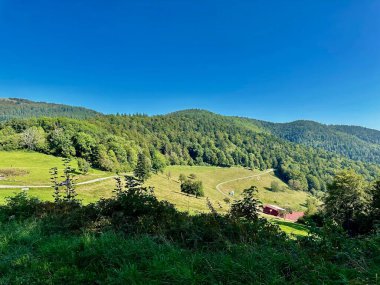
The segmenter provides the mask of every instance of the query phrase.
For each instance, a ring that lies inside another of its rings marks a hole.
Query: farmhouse
[[[263,212],[263,213],[274,216],[281,216],[281,215],[286,213],[286,210],[280,207],[273,205],[264,205]]]

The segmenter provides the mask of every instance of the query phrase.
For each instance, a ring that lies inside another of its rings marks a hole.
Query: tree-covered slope
[[[252,124],[256,125],[282,139],[299,144],[315,148],[319,148],[342,155],[348,158],[355,160],[380,164],[380,131],[354,126],[344,126],[326,125],[310,121],[297,121],[289,123],[273,123],[251,120]]]
[[[282,139],[309,147],[318,148],[341,155],[354,160],[372,163],[380,164],[380,131],[370,129],[356,126],[334,125],[325,125],[310,121],[297,121],[289,123],[274,123],[245,118],[235,117],[223,117],[223,119],[219,118],[219,121],[236,126],[243,129],[261,133],[270,133]],[[49,117],[63,117],[84,119],[93,117],[100,114],[96,112],[88,109],[58,104],[52,104],[41,102],[34,102],[23,99],[0,99],[0,122],[14,118]],[[186,110],[170,114],[167,116],[203,115],[212,113],[201,110]]]
[[[101,116],[84,120],[61,118],[39,118],[19,120],[10,120],[0,125],[0,148],[4,150],[28,149],[60,156],[75,156],[85,158],[95,167],[109,171],[129,170],[136,164],[137,154],[142,151],[151,161],[154,168],[158,169],[164,165],[210,165],[226,167],[236,165],[261,169],[276,168],[278,175],[295,190],[325,190],[326,184],[336,171],[346,168],[351,168],[362,174],[368,179],[372,179],[379,174],[379,166],[351,160],[334,153],[289,142],[256,127],[248,126],[247,120],[243,119],[223,116],[204,111],[190,110],[160,116],[124,115]]]
[[[80,107],[75,107],[66,105],[58,104],[54,104],[42,102],[35,102],[23,99],[13,98],[0,98],[0,121],[4,121],[9,119],[18,118],[45,117],[61,117],[78,118],[82,119],[92,117],[100,114],[95,111]]]
[[[363,127],[357,126],[339,125],[335,125],[330,127],[332,128],[332,129],[352,135],[364,141],[371,143],[380,144],[380,131]]]

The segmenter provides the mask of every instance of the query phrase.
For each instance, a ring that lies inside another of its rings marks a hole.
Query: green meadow
[[[216,210],[222,213],[226,213],[234,199],[238,199],[243,190],[253,185],[257,186],[259,191],[258,196],[263,203],[277,204],[282,207],[288,207],[294,210],[304,210],[304,203],[308,195],[304,192],[291,190],[272,173],[263,173],[257,170],[250,170],[240,167],[223,168],[207,166],[168,166],[163,173],[153,174],[146,184],[154,187],[156,196],[161,200],[166,200],[174,204],[178,210],[192,213],[209,212],[206,202],[206,197],[210,200]],[[0,169],[20,169],[26,171],[23,175],[6,177],[0,180],[0,185],[18,185],[22,186],[33,185],[41,186],[50,184],[49,168],[58,167],[62,173],[62,159],[54,156],[31,152],[15,152],[0,152]],[[86,204],[97,201],[101,198],[112,197],[115,184],[114,178],[99,182],[77,186],[78,197]],[[178,178],[180,174],[186,175],[195,174],[196,179],[203,181],[205,197],[197,198],[185,194],[180,191],[180,185]],[[77,175],[78,182],[82,182],[115,175],[112,173],[91,169],[87,175]],[[29,188],[28,194],[44,200],[53,200],[51,188]],[[281,228],[290,233],[302,235],[306,233],[304,229],[298,229],[291,223],[273,219]],[[0,189],[0,203],[4,203],[6,198],[22,190],[20,189]],[[272,181],[276,181],[283,187],[287,189],[283,192],[271,192],[270,187]],[[220,186],[221,194],[215,187],[222,182],[258,174],[262,174],[262,176],[229,182]],[[226,201],[226,197],[231,190],[235,191],[235,196]],[[71,166],[76,167],[75,159]]]

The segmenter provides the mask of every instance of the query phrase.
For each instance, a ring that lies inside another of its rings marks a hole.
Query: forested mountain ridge
[[[274,123],[239,117],[232,117],[224,116],[223,119],[226,123],[246,128],[256,132],[270,133],[282,139],[292,142],[315,148],[319,148],[342,155],[350,159],[367,162],[380,164],[380,131],[357,126],[335,125],[326,125],[311,121],[296,121],[288,123]],[[23,99],[11,98],[0,98],[0,122],[14,118],[49,117],[63,117],[84,119],[100,115],[98,112],[80,107],[74,107],[66,105],[40,102],[35,102]],[[194,109],[175,112],[170,115],[211,114],[213,113],[207,111]]]
[[[284,139],[288,141],[304,145],[315,148],[321,148],[327,151],[333,152],[354,160],[362,161],[380,164],[380,131],[370,129],[356,126],[352,126],[326,125],[311,121],[297,121],[289,123],[274,123],[252,120],[252,123],[259,126],[280,138]]]
[[[75,107],[67,105],[60,104],[56,104],[41,102],[36,102],[24,99],[12,98],[0,98],[0,121],[3,121],[15,118],[47,117],[65,117],[83,119],[95,116],[101,114],[95,111],[81,107]]]
[[[225,120],[232,124],[245,127],[257,132],[271,134],[290,142],[304,145],[308,147],[318,148],[341,155],[353,160],[366,162],[380,164],[380,131],[359,126],[339,125],[327,125],[312,121],[304,120],[300,120],[288,123],[276,123],[241,117],[225,117]],[[186,110],[175,113],[181,113],[208,112],[199,110]]]
[[[362,140],[368,142],[378,144],[380,144],[380,131],[363,127],[358,126],[338,125],[333,125],[330,127],[338,131],[353,135]]]
[[[222,116],[207,111],[189,110],[159,116],[131,115],[110,115],[82,120],[65,118],[38,118],[9,120],[0,124],[0,150],[27,149],[62,156],[75,156],[84,158],[95,167],[109,171],[130,170],[135,166],[138,153],[143,152],[149,159],[153,168],[159,170],[165,165],[171,164],[194,165],[214,165],[224,167],[236,165],[261,169],[276,168],[278,175],[295,190],[324,191],[328,182],[337,171],[347,168],[353,169],[370,180],[380,175],[380,167],[376,165],[348,159],[334,153],[312,148],[284,140],[264,130],[261,126],[253,125],[247,119]]]

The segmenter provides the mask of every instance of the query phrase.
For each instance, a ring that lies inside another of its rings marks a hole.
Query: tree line
[[[246,125],[238,118],[220,116],[204,111],[193,110],[184,112],[179,112],[163,116],[127,115],[118,115],[102,116],[83,120],[64,118],[42,118],[9,120],[0,124],[0,150],[13,150],[24,149],[66,157],[74,156],[85,160],[93,167],[110,171],[129,171],[134,169],[140,153],[144,155],[147,162],[155,172],[159,172],[167,165],[210,165],[223,167],[240,166],[264,170],[270,168],[275,168],[278,176],[295,190],[316,192],[326,191],[328,183],[332,181],[333,176],[338,170],[349,168],[364,176],[366,180],[372,180],[379,175],[380,169],[378,165],[351,160],[333,153],[288,142],[268,133],[261,132]]]

